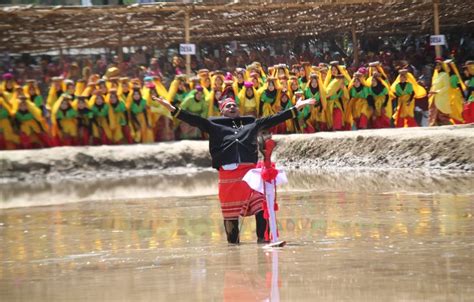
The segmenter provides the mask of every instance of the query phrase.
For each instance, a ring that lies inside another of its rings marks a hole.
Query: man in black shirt
[[[242,179],[249,170],[255,168],[258,159],[257,136],[260,130],[268,129],[297,115],[297,111],[308,105],[314,105],[315,99],[299,99],[295,106],[271,116],[257,119],[252,116],[240,116],[239,108],[233,99],[229,98],[220,102],[221,117],[204,118],[190,113],[172,105],[162,98],[152,98],[172,112],[173,116],[209,134],[209,147],[212,160],[212,167],[219,171],[219,196],[228,243],[239,243],[239,235],[238,220],[239,216],[256,216],[258,242],[264,242],[264,234],[267,227],[267,223],[263,216],[262,205],[265,197],[260,193],[252,190]]]

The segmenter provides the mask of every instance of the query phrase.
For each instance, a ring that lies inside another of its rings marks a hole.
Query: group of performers
[[[142,79],[121,78],[118,70],[109,70],[105,76],[93,75],[87,80],[72,81],[58,77],[53,78],[47,94],[43,97],[37,82],[32,79],[20,84],[16,82],[12,74],[4,74],[0,87],[0,149],[24,149],[59,146],[146,143],[178,139],[198,139],[208,137],[198,129],[176,119],[153,97],[161,97],[173,105],[204,118],[220,115],[219,101],[229,98],[234,99],[242,115],[261,117],[269,116],[293,107],[300,98],[317,100],[315,104],[306,106],[293,118],[272,128],[271,132],[276,134],[350,130],[361,129],[417,126],[415,119],[415,108],[417,101],[429,98],[430,126],[474,122],[474,61],[465,62],[462,76],[453,61],[437,59],[431,89],[424,89],[407,69],[399,69],[397,78],[392,82],[379,62],[371,63],[351,75],[345,67],[336,61],[315,66],[305,62],[289,67],[283,64],[270,67],[265,70],[257,61],[244,68],[238,68],[232,73],[202,69],[193,77],[177,75],[167,89],[159,76],[149,75]]]

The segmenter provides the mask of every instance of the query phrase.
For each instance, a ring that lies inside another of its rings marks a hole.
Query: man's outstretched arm
[[[197,127],[201,130],[205,132],[209,132],[210,122],[206,119],[198,115],[193,114],[171,104],[164,99],[160,97],[152,97],[153,100],[157,102],[170,111],[173,117],[177,118],[187,123],[192,126]]]
[[[314,105],[316,101],[313,99],[309,99],[305,100],[301,99],[300,98],[294,106],[288,109],[277,114],[261,118],[256,120],[258,127],[263,129],[272,127],[277,125],[282,122],[286,121],[287,119],[294,118],[297,116],[298,111],[308,105]]]

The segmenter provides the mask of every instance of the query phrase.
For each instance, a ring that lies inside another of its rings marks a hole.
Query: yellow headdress
[[[378,72],[383,76],[384,80],[388,82],[388,77],[380,62],[378,61],[374,62],[369,63],[369,77],[371,77],[372,76],[374,72]]]

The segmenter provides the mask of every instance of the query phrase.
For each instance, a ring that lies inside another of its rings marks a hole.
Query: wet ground
[[[320,171],[313,173],[289,173],[290,184],[284,187],[279,195],[280,210],[278,214],[281,237],[289,244],[280,250],[266,251],[256,244],[254,220],[250,217],[244,220],[240,246],[230,246],[226,243],[216,191],[216,175],[212,172],[204,172],[197,175],[170,175],[126,179],[65,181],[57,183],[7,184],[0,186],[0,301],[317,301],[474,301],[474,176],[445,174],[429,175],[403,171],[348,171]]]

